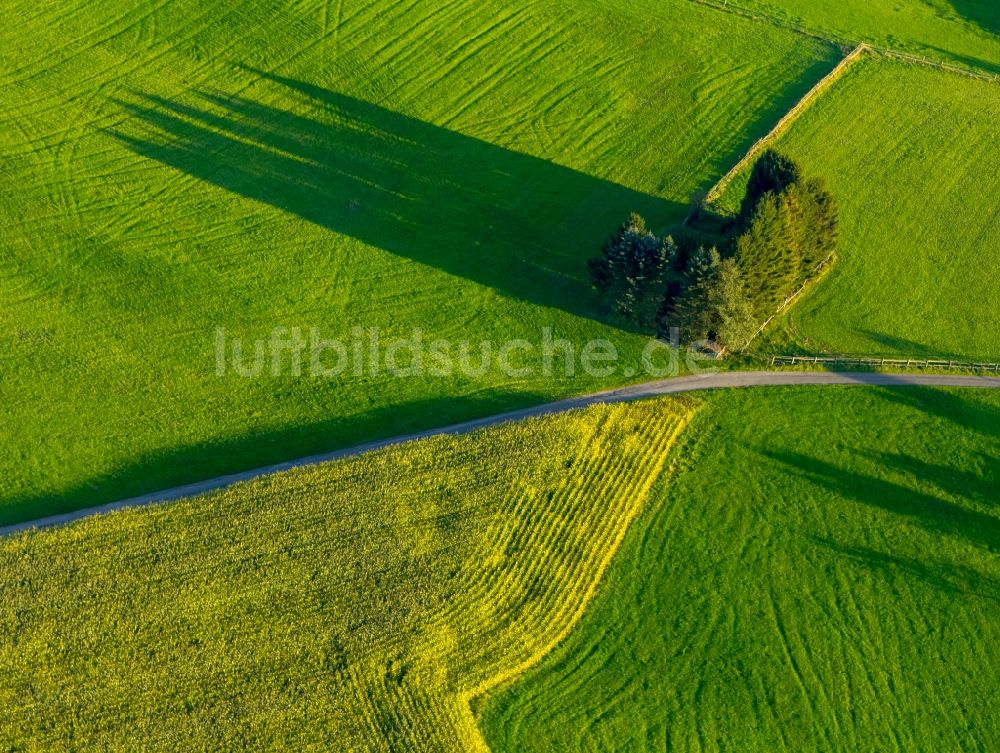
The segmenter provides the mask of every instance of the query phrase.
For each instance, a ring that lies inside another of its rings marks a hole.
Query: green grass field
[[[1000,396],[988,392],[850,388],[718,392],[708,396],[677,451],[686,466],[656,491],[646,512],[637,520],[580,625],[543,663],[484,707],[485,735],[495,753],[653,751],[991,751],[1000,737],[1000,691],[995,680],[1000,668],[1000,462]]]
[[[992,73],[1000,73],[1000,7],[992,0],[843,0],[835,3],[816,2],[812,0],[732,0],[729,5],[774,15],[784,20],[845,41],[865,41],[889,48],[940,60],[955,62]]]
[[[994,494],[1000,479],[1000,396],[985,392],[851,387],[737,391],[589,409],[454,438],[439,438],[269,478],[196,500],[117,514],[0,542],[0,704],[0,741],[12,750],[210,750],[309,749],[461,751],[670,750],[988,750],[995,738],[1000,607],[1000,523]]]
[[[1000,332],[995,325],[1000,296],[995,281],[1000,278],[1000,218],[995,197],[1000,193],[1000,143],[991,135],[1000,117],[1000,85],[885,59],[864,59],[812,104],[775,145],[800,161],[808,173],[825,177],[841,208],[841,237],[838,262],[826,278],[791,309],[772,337],[772,347],[797,352],[836,352],[1000,359]],[[737,206],[747,177],[733,182],[720,202],[730,210]]]
[[[90,519],[67,528],[0,540],[0,749],[7,751],[376,751],[485,751],[468,701],[532,663],[572,627],[662,470],[669,468],[671,446],[691,415],[695,401],[675,400],[640,405],[597,407],[456,437],[439,437],[331,464],[285,473],[199,499]]]
[[[37,3],[11,0],[0,33],[0,155],[0,341],[3,420],[0,424],[0,523],[71,509],[355,442],[494,412],[627,380],[621,373],[606,379],[509,378],[493,368],[483,377],[399,379],[381,373],[336,379],[215,377],[214,329],[221,326],[234,338],[266,338],[274,326],[318,327],[326,338],[350,338],[354,327],[378,327],[385,341],[421,329],[427,340],[539,340],[542,326],[574,342],[610,337],[633,364],[644,340],[597,323],[584,262],[631,209],[662,227],[682,217],[690,194],[709,185],[837,60],[837,51],[797,35],[680,0],[570,4],[542,1],[518,8],[499,2],[196,2]]]
[[[502,3],[498,0],[178,0],[6,1],[0,49],[0,526],[335,448],[635,381],[646,337],[606,324],[585,263],[630,211],[663,233],[845,55],[839,44],[864,41],[1000,75],[1000,12],[993,0],[732,0],[726,12],[691,0]],[[724,751],[991,751],[1000,737],[1000,396],[988,391],[834,387],[738,390],[580,410],[458,436],[443,436],[264,478],[203,497],[86,519],[62,528],[0,539],[0,753],[266,750],[451,753]],[[999,359],[1000,83],[878,57],[865,57],[807,108],[775,145],[827,182],[841,209],[841,242],[835,267],[758,342],[754,349]],[[315,376],[216,374],[216,330],[249,346],[281,326],[348,343],[409,337],[495,348],[482,374],[396,376],[388,368]],[[543,328],[577,348],[600,337],[618,346],[621,366],[608,376],[557,376],[504,374],[494,352],[506,342],[541,342]],[[717,208],[735,209],[747,175],[732,181]]]

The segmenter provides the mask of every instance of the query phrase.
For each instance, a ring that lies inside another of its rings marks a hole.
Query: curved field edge
[[[634,505],[622,524],[614,532],[606,551],[597,563],[590,576],[590,582],[578,600],[570,616],[561,629],[533,654],[516,667],[495,675],[469,691],[462,693],[460,697],[471,712],[493,693],[515,682],[527,672],[540,664],[546,656],[564,641],[579,623],[599,589],[607,572],[635,521],[645,508],[645,503]],[[637,499],[645,501],[656,484],[673,475],[674,467],[670,467],[664,474],[667,455],[672,451],[693,415],[693,411],[672,432],[659,462],[635,491],[627,490],[630,494],[634,493]],[[483,753],[489,753],[490,749],[483,736],[478,721],[470,716],[474,731],[467,742]]]
[[[68,745],[112,751],[134,750],[136,743],[160,750],[239,750],[333,745],[344,751],[464,751],[483,746],[468,700],[536,664],[575,625],[653,485],[668,477],[674,443],[699,404],[690,398],[670,398],[634,404],[595,407],[488,429],[467,436],[434,438],[312,468],[283,473],[200,498],[91,519],[66,527],[0,541],[0,701],[7,710],[0,722],[0,739],[11,744],[52,750]]]
[[[999,731],[994,710],[1000,700],[993,678],[1000,667],[1000,517],[996,497],[1000,476],[1000,396],[989,392],[916,388],[800,388],[711,393],[686,433],[684,463],[634,526],[589,610],[571,637],[517,683],[492,697],[480,710],[484,732],[495,753],[748,750],[990,750]]]

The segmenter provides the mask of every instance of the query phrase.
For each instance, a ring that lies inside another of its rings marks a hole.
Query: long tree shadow
[[[944,48],[927,44],[926,47],[938,53],[945,58],[952,58],[970,68],[976,69],[991,74],[1000,74],[1000,65],[985,59],[968,55],[964,55]]]
[[[881,395],[887,400],[913,408],[922,413],[942,418],[966,430],[973,431],[985,439],[1000,443],[1000,407],[988,399],[989,391],[969,390],[958,392],[926,387],[911,386],[904,389],[881,389]]]
[[[588,295],[585,259],[595,254],[605,236],[633,210],[644,214],[654,226],[678,221],[686,207],[528,155],[518,153],[318,86],[254,71],[271,84],[268,92],[281,106],[241,96],[203,92],[194,95],[195,105],[139,94],[119,104],[134,118],[110,134],[135,152],[242,196],[266,203],[379,248],[485,285],[512,297],[585,315],[595,315],[595,299]]]
[[[979,458],[978,469],[974,471],[958,469],[942,463],[930,463],[909,455],[889,453],[873,453],[868,455],[875,463],[913,477],[926,480],[946,494],[959,498],[964,497],[990,507],[1000,506],[1000,458],[983,453],[977,453]]]
[[[879,355],[883,354],[887,357],[896,357],[901,356],[930,359],[945,359],[962,360],[961,355],[931,348],[924,344],[916,341],[871,330],[862,329],[858,333],[885,348]],[[872,352],[862,355],[874,355]]]
[[[919,580],[951,596],[973,595],[1000,604],[1000,579],[984,574],[969,566],[943,561],[926,562],[879,551],[868,547],[844,545],[827,538],[812,537],[814,543],[871,569],[889,576],[900,574]]]
[[[161,490],[329,451],[345,446],[418,431],[429,426],[442,426],[535,405],[544,401],[546,396],[530,392],[498,392],[490,395],[457,396],[444,403],[438,399],[420,400],[370,411],[358,416],[334,416],[292,427],[248,431],[245,435],[224,440],[208,441],[154,451],[108,473],[95,476],[72,488],[55,489],[30,497],[0,497],[0,527],[38,518],[125,499],[155,490]]]
[[[994,34],[1000,34],[1000,7],[995,0],[949,0],[952,6],[959,15],[983,29]]]
[[[793,452],[777,452],[765,451],[765,455],[785,465],[801,476],[839,496],[910,519],[915,524],[929,531],[946,534],[994,552],[1000,552],[1000,518],[987,514],[887,480],[846,470],[824,460]]]
[[[900,389],[885,388],[878,390],[883,400],[898,403],[926,415],[937,417],[977,437],[972,470],[935,460],[926,460],[903,452],[861,451],[860,456],[900,477],[917,480],[925,489],[849,470],[822,459],[792,452],[763,452],[789,467],[793,472],[843,498],[905,517],[924,530],[942,534],[994,553],[1000,552],[1000,462],[996,453],[1000,440],[1000,409],[987,397],[988,391],[966,390],[959,392],[910,386]],[[949,595],[973,595],[1000,603],[1000,581],[993,575],[961,562],[950,562],[939,557],[925,560],[815,537],[814,542],[881,573],[918,579]]]

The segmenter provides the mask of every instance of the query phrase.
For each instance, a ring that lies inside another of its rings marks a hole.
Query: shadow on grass
[[[868,456],[876,463],[905,475],[930,481],[945,494],[958,498],[964,497],[984,505],[993,507],[1000,506],[1000,458],[982,453],[978,453],[978,471],[961,470],[944,464],[929,463],[909,455],[888,453],[875,453]]]
[[[958,354],[945,352],[931,349],[925,344],[909,339],[869,330],[860,330],[860,334],[886,349],[879,353],[864,354],[897,358],[901,356],[928,359],[963,360]]]
[[[958,392],[925,387],[912,386],[904,389],[882,390],[881,394],[886,400],[910,407],[920,412],[947,420],[960,428],[975,432],[986,440],[1000,441],[1000,408],[991,402],[981,399],[983,393],[974,389],[965,390]]]
[[[949,0],[951,5],[959,15],[988,32],[995,34],[1000,34],[1000,5],[994,0]]]
[[[861,565],[891,578],[900,575],[921,581],[951,596],[961,596],[974,595],[1000,604],[1000,579],[984,574],[969,566],[942,561],[924,561],[890,554],[869,548],[844,545],[831,540],[813,537],[814,543]]]
[[[786,319],[780,321],[761,338],[760,350],[762,354],[789,356],[863,358],[883,358],[892,359],[907,358],[937,360],[950,360],[967,362],[975,359],[955,353],[933,349],[923,343],[870,330],[859,330],[858,334],[868,339],[877,346],[862,352],[854,353],[834,350],[792,331]],[[987,357],[979,360],[989,362]]]
[[[531,393],[498,392],[488,397],[455,397],[446,401],[431,399],[370,411],[361,416],[342,416],[293,428],[253,432],[229,441],[200,443],[150,454],[111,474],[93,478],[77,487],[34,496],[0,499],[0,527],[38,518],[125,499],[143,494],[266,466],[383,438],[412,433],[431,427],[439,427],[543,403],[552,397]]]
[[[943,419],[962,431],[976,434],[984,445],[983,451],[975,453],[976,470],[967,470],[901,453],[869,452],[863,456],[898,476],[920,482],[922,489],[915,488],[915,484],[901,483],[843,468],[825,459],[788,451],[763,453],[787,467],[790,471],[843,498],[906,518],[915,525],[932,533],[945,535],[995,554],[1000,551],[1000,518],[994,513],[1000,504],[1000,460],[995,453],[1000,446],[1000,408],[980,398],[976,390],[967,390],[961,393],[918,387],[879,389],[882,399]],[[917,578],[949,594],[973,594],[1000,603],[1000,581],[965,564],[948,562],[940,559],[926,561],[824,539],[816,539],[817,543],[876,570],[891,574],[900,573]]]
[[[1000,519],[924,492],[887,480],[846,470],[824,460],[793,452],[767,453],[768,457],[780,462],[797,474],[841,497],[904,517],[928,531],[948,535],[994,552],[1000,552]],[[925,466],[921,468],[921,478],[936,482],[929,474],[933,472],[933,468]]]
[[[589,317],[599,313],[586,276],[586,259],[598,254],[601,243],[632,210],[644,214],[653,227],[668,229],[686,216],[689,206],[648,195],[535,157],[518,153],[315,85],[254,70],[263,81],[269,100],[215,92],[194,93],[186,103],[138,93],[119,103],[130,119],[107,133],[134,152],[225,190],[266,204],[394,254],[488,286],[511,297]],[[108,476],[95,477],[76,487],[31,496],[0,499],[0,526],[91,506],[418,429],[465,420],[546,401],[552,396],[500,392],[485,400],[445,396],[270,432],[253,432],[229,441],[188,445],[141,458]],[[746,130],[745,139],[730,152],[717,154],[711,162],[721,174],[838,60],[834,54],[803,71]]]
[[[882,391],[885,399],[949,421],[966,431],[976,434],[986,445],[986,451],[977,453],[977,471],[966,471],[900,454],[878,453],[875,457],[879,463],[913,477],[928,481],[946,494],[956,498],[965,498],[990,507],[1000,507],[1000,457],[997,453],[1000,448],[1000,408],[990,402],[980,399],[981,393],[976,390],[966,390],[960,393],[921,387]]]
[[[118,102],[133,119],[111,135],[135,152],[231,192],[260,201],[376,247],[498,290],[507,296],[588,316],[595,315],[596,298],[590,294],[585,262],[630,211],[641,212],[653,226],[679,221],[687,208],[538,158],[494,145],[318,86],[253,70],[266,82],[266,91],[280,106],[238,95],[203,92],[194,95],[195,105],[135,94],[134,101]]]
[[[520,153],[306,82],[245,67],[262,82],[260,98],[214,92],[195,92],[187,103],[140,93],[118,103],[131,119],[109,134],[135,152],[233,193],[265,203],[378,248],[476,282],[514,298],[584,316],[601,313],[587,277],[586,259],[597,256],[603,242],[632,211],[642,214],[652,228],[666,232],[682,223],[690,205],[653,196],[529,155]],[[815,62],[779,93],[732,152],[715,155],[710,164],[720,175],[795,101],[835,64],[833,57]]]
[[[926,45],[927,48],[933,50],[938,53],[940,57],[946,61],[950,58],[959,63],[971,69],[993,75],[1000,75],[1000,64],[976,57],[957,53],[953,51],[931,45]]]

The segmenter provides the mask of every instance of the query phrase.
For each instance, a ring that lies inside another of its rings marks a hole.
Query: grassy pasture
[[[0,540],[0,749],[7,751],[196,751],[327,750],[346,751],[485,751],[468,699],[521,671],[571,628],[669,459],[670,448],[696,406],[693,400],[665,400],[641,405],[598,407],[486,430],[470,436],[434,438],[332,464],[285,473],[199,499],[90,519],[71,527]]]
[[[10,0],[0,32],[0,175],[0,402],[0,523],[83,506],[378,436],[493,412],[626,380],[622,374],[606,379],[509,378],[494,367],[483,377],[399,379],[383,374],[324,379],[215,377],[213,331],[221,325],[234,338],[265,338],[276,325],[320,328],[324,337],[349,339],[353,327],[378,327],[386,340],[421,329],[427,340],[538,340],[543,325],[573,342],[610,337],[633,364],[643,340],[597,323],[583,263],[629,210],[640,210],[657,226],[677,220],[694,190],[707,187],[836,60],[837,52],[788,32],[718,13],[684,0],[521,5],[481,0],[345,3],[271,1],[39,3]]]
[[[684,463],[638,518],[580,625],[542,664],[484,705],[484,734],[495,753],[655,751],[990,751],[1000,735],[1000,691],[995,680],[1000,666],[1000,396],[992,392],[853,388],[760,390],[711,394],[685,434]]]
[[[807,172],[825,177],[842,210],[839,260],[828,276],[790,311],[771,339],[775,349],[955,357],[1000,358],[1000,332],[995,325],[1000,293],[995,283],[1000,277],[1000,218],[995,197],[1000,193],[1000,145],[993,136],[994,124],[1000,121],[1000,85],[883,59],[864,59],[853,68],[807,110],[777,142],[777,147],[799,160]],[[747,175],[732,182],[719,203],[731,211],[737,206]]]
[[[730,5],[774,15],[801,26],[845,40],[863,41],[940,60],[953,61],[991,73],[1000,73],[1000,7],[992,0],[840,0],[836,3],[816,2],[812,0],[733,0]]]

